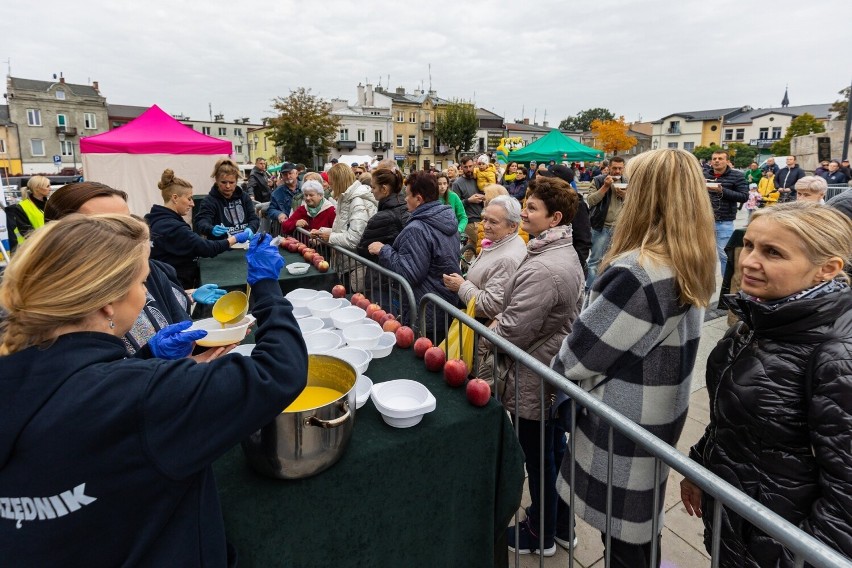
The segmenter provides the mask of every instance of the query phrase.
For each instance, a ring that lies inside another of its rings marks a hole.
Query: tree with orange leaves
[[[604,151],[609,154],[617,155],[619,151],[624,151],[634,147],[637,143],[637,139],[628,134],[629,126],[625,121],[624,115],[615,120],[602,121],[597,119],[592,121],[591,126],[591,130],[593,135]]]

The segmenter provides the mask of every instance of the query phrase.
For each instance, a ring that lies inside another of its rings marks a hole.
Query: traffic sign
[[[62,161],[60,155],[54,155],[53,157],[53,161],[55,165],[60,165]]]

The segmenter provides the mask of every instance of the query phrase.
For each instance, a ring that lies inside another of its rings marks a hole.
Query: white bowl
[[[358,374],[363,374],[367,369],[372,357],[369,351],[355,347],[345,347],[324,353],[327,355],[341,359],[351,364]]]
[[[351,306],[341,308],[331,313],[331,318],[336,328],[340,329],[344,329],[350,326],[359,324],[359,323],[364,321],[366,317],[366,313],[364,309],[349,305]]]
[[[359,375],[357,379],[355,387],[356,389],[356,409],[363,406],[369,398],[372,390],[373,384],[372,380],[365,375]]]
[[[376,346],[370,350],[373,358],[382,358],[390,355],[396,343],[396,338],[394,333],[390,332],[383,332],[379,339]]]
[[[248,329],[255,321],[255,317],[250,314],[236,324],[230,324],[223,328],[221,323],[212,318],[207,318],[193,322],[192,326],[184,332],[202,329],[207,331],[207,336],[196,341],[197,345],[205,347],[215,347],[233,344],[238,344],[245,338]]]
[[[613,183],[612,185],[614,189],[623,189],[627,188],[628,183]]]
[[[335,328],[331,328],[331,329],[326,330],[339,336],[342,342],[341,347],[345,346],[346,344],[346,340],[343,334],[343,331]]]
[[[231,353],[245,356],[251,356],[252,352],[256,345],[257,344],[243,344],[238,346],[229,352]]]
[[[320,318],[330,318],[332,312],[340,308],[340,304],[337,298],[319,298],[311,301],[308,306],[313,316]]]
[[[306,318],[311,316],[310,309],[306,306],[297,306],[299,307],[294,306],[293,310],[293,314],[296,319]]]
[[[350,326],[342,330],[344,339],[348,345],[367,350],[374,349],[383,333],[380,327],[366,324]]]
[[[341,308],[350,307],[351,305],[350,301],[345,298],[339,298],[337,299],[340,305],[339,307]]]
[[[342,345],[343,340],[335,334],[326,330],[322,330],[304,337],[304,340],[309,354],[328,354]]]
[[[401,379],[384,382],[372,386],[371,397],[374,404],[381,414],[383,419],[388,425],[399,428],[406,428],[416,425],[421,421],[424,414],[433,411],[436,407],[436,399],[424,385],[416,381]]]
[[[292,303],[294,307],[307,307],[310,302],[318,296],[319,292],[312,289],[298,288],[286,294],[285,297]]]
[[[332,293],[324,290],[319,290],[321,291],[316,291],[316,294],[315,299],[326,298],[333,298]]]
[[[311,266],[310,264],[306,263],[298,263],[291,263],[286,265],[287,271],[292,275],[299,275],[307,273]]]
[[[324,323],[322,319],[314,317],[305,317],[307,318],[298,319],[297,322],[302,332],[303,336],[306,336],[324,329]]]

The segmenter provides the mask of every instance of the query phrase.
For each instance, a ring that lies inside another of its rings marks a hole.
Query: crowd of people
[[[236,163],[219,159],[192,228],[183,219],[193,210],[192,186],[168,168],[157,184],[163,200],[140,221],[131,217],[124,192],[92,182],[69,184],[48,198],[43,181],[32,177],[18,249],[0,284],[0,405],[8,425],[0,439],[0,483],[10,495],[50,496],[71,490],[83,506],[100,499],[107,506],[90,515],[72,512],[70,528],[61,535],[34,532],[14,539],[12,524],[0,525],[0,548],[19,558],[92,564],[144,563],[221,564],[228,555],[210,465],[218,455],[269,420],[304,388],[307,358],[301,334],[276,282],[283,260],[267,235],[306,229],[314,238],[353,252],[405,278],[418,301],[429,292],[461,307],[472,305],[477,320],[672,446],[683,432],[705,310],[716,289],[717,261],[725,274],[726,251],[740,206],[750,213],[739,264],[742,288],[726,300],[739,319],[711,354],[706,366],[711,424],[690,453],[692,459],[828,545],[852,557],[852,471],[846,450],[852,441],[852,370],[845,353],[852,341],[848,264],[852,255],[852,198],[848,191],[825,203],[826,187],[842,178],[844,164],[825,162],[825,171],[808,177],[790,156],[785,167],[735,169],[721,147],[704,166],[688,151],[663,149],[597,164],[496,164],[486,156],[463,158],[443,172],[415,171],[406,176],[396,163],[334,164],[324,172],[301,172],[297,164],[282,163],[279,180],[269,176],[261,158],[242,186]],[[657,476],[655,459],[626,437],[612,432],[615,461],[608,476],[609,429],[593,413],[577,412],[573,453],[566,443],[564,396],[526,367],[509,373],[483,338],[472,374],[486,379],[515,422],[528,473],[530,505],[519,525],[506,528],[509,550],[551,556],[559,545],[570,549],[575,516],[599,530],[615,566],[651,566],[654,517],[661,514],[667,467]],[[244,243],[258,332],[252,357],[226,356],[231,347],[200,350],[193,344],[204,332],[187,332],[192,301],[211,303],[223,293],[215,284],[202,284],[196,258],[214,256]],[[787,562],[785,548],[726,509],[722,512],[720,565],[767,566]],[[704,517],[706,543],[711,552],[713,499],[687,478],[680,490],[686,511]],[[106,544],[93,541],[116,515],[134,529]],[[93,405],[111,409],[82,422],[69,419]],[[377,275],[354,271],[344,276],[357,288]],[[26,471],[63,471],[63,487],[50,475],[32,477]],[[66,425],[58,438],[41,435],[59,422]],[[589,186],[586,196],[578,191],[577,179]],[[608,481],[613,505],[608,523]]]

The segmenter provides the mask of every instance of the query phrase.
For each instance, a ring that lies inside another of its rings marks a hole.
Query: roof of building
[[[65,88],[69,89],[74,94],[80,96],[102,96],[92,85],[84,85],[68,83],[60,83],[57,81],[46,81],[9,77],[10,84],[13,89],[22,90],[45,92],[52,86],[61,84]]]
[[[150,108],[145,106],[107,104],[108,116],[112,117],[129,118],[135,118],[139,116]]]
[[[0,124],[6,125],[11,124],[9,109],[8,105],[0,105]]]
[[[743,107],[736,107],[717,109],[681,112],[673,113],[665,116],[653,122],[655,124],[660,124],[667,118],[675,116],[683,117],[688,121],[701,121],[718,119],[721,116],[730,114],[736,112],[745,112],[745,109],[750,110],[750,107],[745,106]]]
[[[477,118],[483,120],[481,119],[489,120],[493,119],[494,120],[503,120],[503,117],[496,114],[483,108],[477,108]]]
[[[781,107],[772,108],[754,109],[736,115],[732,117],[726,118],[726,124],[746,124],[751,123],[754,119],[771,114],[777,114],[795,117],[808,113],[819,119],[820,118],[827,119],[829,115],[832,103],[819,104]]]
[[[528,124],[512,122],[507,122],[506,127],[507,131],[535,132],[542,132],[547,133],[555,128],[541,126],[534,124]]]
[[[436,91],[417,91],[414,93],[400,93],[399,92],[376,88],[374,92],[382,94],[391,98],[393,102],[408,104],[414,104],[421,105],[427,98],[431,98],[436,104],[442,105],[449,104],[450,101],[437,96]]]

